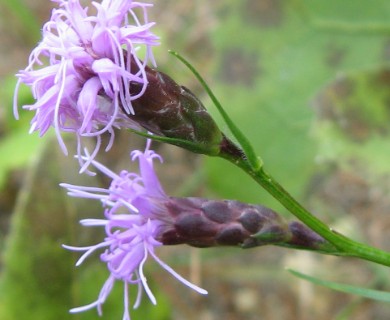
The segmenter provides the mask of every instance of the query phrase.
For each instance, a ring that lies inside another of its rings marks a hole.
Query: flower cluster
[[[146,64],[150,61],[155,64],[150,47],[158,44],[158,38],[150,30],[154,23],[148,22],[147,9],[150,4],[126,0],[104,0],[99,3],[93,2],[94,8],[82,7],[79,0],[52,0],[59,4],[59,8],[53,9],[50,21],[43,26],[43,39],[31,53],[28,66],[17,74],[18,80],[14,98],[14,114],[18,119],[18,89],[21,83],[30,86],[36,102],[32,105],[25,105],[24,108],[35,112],[30,132],[39,131],[40,136],[44,135],[50,127],[54,127],[61,148],[67,155],[67,149],[61,136],[61,132],[71,132],[76,134],[78,141],[78,155],[82,152],[82,137],[96,137],[97,141],[91,159],[96,155],[101,145],[101,133],[108,132],[112,135],[106,149],[110,148],[113,142],[115,127],[139,127],[126,116],[133,113],[132,102],[143,94],[148,83],[145,71]],[[137,94],[130,94],[130,82],[137,83]],[[145,55],[140,59],[137,55],[137,50],[145,46]],[[90,9],[96,10],[96,15],[87,15]],[[138,11],[144,16],[141,21],[137,16]],[[89,165],[85,164],[81,171]]]
[[[41,137],[53,126],[63,153],[69,153],[61,134],[67,132],[75,134],[77,141],[77,153],[82,173],[91,165],[113,180],[108,189],[61,184],[71,196],[100,200],[104,208],[104,218],[82,220],[81,225],[89,227],[104,227],[105,237],[102,242],[86,247],[63,246],[70,250],[84,252],[75,265],[79,265],[95,250],[103,249],[99,259],[107,265],[109,275],[96,301],[84,306],[72,309],[71,312],[79,312],[96,307],[99,314],[116,281],[124,283],[124,308],[123,319],[129,319],[129,285],[134,284],[138,286],[138,292],[134,307],[140,304],[143,290],[155,305],[156,300],[147,283],[143,268],[149,256],[183,284],[202,294],[207,292],[186,280],[156,256],[155,248],[164,245],[162,240],[176,234],[175,241],[186,239],[175,231],[175,217],[169,210],[174,205],[161,186],[153,167],[153,161],[163,159],[150,149],[150,140],[144,152],[136,151],[131,152],[132,161],[139,161],[140,174],[126,171],[116,174],[98,162],[94,160],[101,147],[103,133],[111,134],[105,150],[110,149],[115,140],[114,128],[150,129],[148,121],[141,121],[148,112],[143,110],[143,106],[150,106],[150,99],[155,99],[155,105],[166,107],[161,102],[167,101],[174,105],[161,118],[172,128],[172,116],[183,103],[185,117],[179,116],[179,122],[186,118],[188,113],[206,113],[205,109],[191,93],[176,84],[169,78],[148,67],[148,63],[155,64],[151,48],[158,44],[158,38],[150,30],[154,23],[148,21],[147,8],[152,5],[130,0],[103,0],[99,3],[94,1],[91,7],[83,7],[80,0],[51,0],[59,5],[53,10],[50,19],[43,27],[41,41],[31,53],[28,66],[17,74],[18,80],[14,97],[14,116],[18,118],[18,92],[21,84],[29,85],[36,101],[31,105],[24,105],[23,108],[35,112],[31,125],[30,132],[38,131]],[[96,138],[96,145],[91,152],[84,147],[84,138]],[[184,129],[186,136],[192,134],[186,123]],[[221,135],[218,130],[216,140],[218,145]],[[195,101],[195,109],[186,100]],[[139,58],[139,48],[145,53]],[[146,94],[146,100],[140,100]],[[197,140],[205,140],[203,136]],[[172,93],[176,100],[172,100]]]
[[[244,152],[223,133],[202,103],[190,90],[176,83],[170,76],[148,66],[155,63],[151,48],[158,44],[158,38],[150,30],[154,23],[148,21],[147,8],[152,5],[130,0],[103,0],[92,3],[93,7],[83,7],[80,0],[51,0],[60,6],[52,11],[51,19],[43,27],[43,38],[30,55],[28,66],[17,74],[18,80],[14,97],[14,115],[18,118],[18,94],[21,83],[30,86],[36,103],[22,107],[34,112],[30,132],[38,131],[41,137],[53,126],[62,151],[67,155],[67,149],[62,136],[63,131],[73,133],[77,139],[77,153],[82,173],[91,165],[111,179],[110,187],[106,188],[61,184],[71,196],[101,201],[105,213],[101,217],[81,220],[83,226],[104,228],[105,236],[101,242],[83,247],[64,245],[64,248],[82,253],[76,264],[77,267],[94,252],[101,250],[100,259],[107,267],[109,274],[95,302],[70,310],[75,313],[95,308],[102,314],[102,308],[116,281],[122,282],[124,287],[124,320],[129,320],[129,284],[139,287],[133,308],[139,307],[144,290],[152,303],[156,305],[156,299],[148,285],[143,268],[150,257],[175,278],[200,294],[208,293],[185,279],[156,256],[156,248],[165,245],[185,244],[196,247],[235,246],[246,248],[270,244],[287,247],[333,253],[339,250],[299,222],[288,223],[275,212],[268,208],[232,200],[214,200],[193,197],[183,198],[170,197],[164,191],[154,170],[153,161],[163,159],[151,149],[149,139],[144,151],[131,151],[131,160],[139,162],[139,173],[124,171],[117,174],[94,159],[101,148],[103,132],[111,135],[105,149],[110,149],[115,139],[114,129],[129,128],[147,131],[158,139],[198,153],[221,157],[230,160],[255,178],[269,181],[268,187],[275,183],[260,169],[260,165],[246,139],[225,115],[221,112],[232,132],[244,148]],[[84,147],[84,138],[92,137],[97,141],[92,153]],[[217,101],[198,74],[190,67],[201,81],[219,110]],[[139,48],[144,54],[139,58]]]
[[[148,145],[145,152],[135,151],[131,153],[132,161],[139,160],[140,174],[123,171],[118,175],[93,159],[90,163],[103,173],[112,179],[112,183],[108,189],[63,184],[61,185],[69,190],[68,194],[73,196],[100,200],[105,208],[105,219],[90,219],[82,220],[81,223],[86,226],[101,226],[105,228],[106,236],[103,242],[92,246],[84,247],[63,246],[68,249],[78,251],[85,251],[78,261],[76,265],[80,265],[90,254],[96,250],[106,248],[99,258],[106,264],[111,274],[103,286],[97,300],[91,304],[70,310],[73,312],[79,312],[96,307],[101,315],[101,306],[105,301],[111,290],[116,279],[124,282],[125,307],[123,319],[129,319],[128,292],[128,284],[138,284],[138,293],[134,308],[139,305],[143,287],[152,303],[156,305],[156,300],[148,285],[142,269],[149,256],[180,281],[201,294],[206,294],[207,292],[184,279],[156,256],[154,249],[162,245],[159,239],[161,235],[172,227],[174,221],[165,208],[164,203],[170,199],[162,189],[153,167],[153,159],[162,160],[160,156],[150,150]]]

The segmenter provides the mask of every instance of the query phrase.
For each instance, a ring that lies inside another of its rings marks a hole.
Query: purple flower
[[[105,219],[90,219],[82,220],[81,224],[85,226],[101,226],[105,228],[106,236],[103,242],[87,247],[79,247],[63,246],[68,249],[78,251],[85,251],[76,264],[78,266],[95,250],[106,248],[99,258],[107,265],[110,275],[103,286],[96,301],[88,305],[70,310],[73,312],[80,312],[97,307],[100,316],[102,312],[101,308],[117,279],[124,283],[124,312],[123,319],[129,319],[129,302],[128,284],[136,284],[139,288],[134,308],[139,306],[141,299],[142,287],[152,303],[156,305],[156,300],[147,283],[143,270],[144,265],[148,257],[152,257],[160,265],[177,279],[189,287],[202,294],[206,294],[206,291],[187,281],[157,257],[155,253],[155,248],[161,246],[161,242],[157,240],[162,233],[171,227],[173,221],[162,205],[169,199],[162,188],[153,167],[153,159],[162,160],[160,156],[149,149],[149,144],[144,152],[133,151],[131,155],[133,161],[139,160],[140,174],[123,171],[118,175],[93,159],[90,163],[113,180],[108,189],[60,184],[69,190],[68,194],[73,196],[100,200],[105,208]]]
[[[158,44],[158,38],[149,29],[155,24],[148,22],[147,9],[151,4],[126,0],[104,0],[100,3],[92,2],[97,15],[87,15],[88,8],[82,7],[79,0],[52,0],[59,4],[59,8],[53,10],[50,20],[43,27],[43,39],[31,53],[28,66],[17,74],[18,78],[14,99],[14,114],[18,119],[18,105],[17,100],[19,85],[23,83],[30,86],[36,102],[32,105],[26,105],[22,108],[36,112],[32,120],[30,133],[37,130],[42,137],[53,125],[61,148],[67,155],[67,150],[60,132],[71,132],[76,134],[79,143],[78,150],[80,156],[82,148],[81,137],[96,137],[97,141],[91,159],[99,150],[101,143],[101,134],[108,131],[112,136],[105,150],[111,147],[114,137],[114,128],[139,127],[125,115],[134,113],[131,102],[143,94],[148,83],[144,68],[149,61],[155,63],[150,47]],[[130,95],[130,82],[141,84],[141,90],[136,94]],[[146,50],[142,61],[137,55],[137,50],[144,45]],[[141,22],[134,11],[142,11],[143,18]]]

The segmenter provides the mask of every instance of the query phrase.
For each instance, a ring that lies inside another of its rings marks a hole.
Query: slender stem
[[[390,266],[390,253],[360,243],[346,237],[330,228],[324,223],[313,215],[289,194],[280,184],[261,168],[260,170],[256,171],[252,170],[251,166],[244,160],[238,160],[222,156],[241,168],[255,180],[259,184],[265,189],[287,209],[296,217],[315,232],[331,243],[340,251],[340,255],[351,256],[375,262],[383,265]]]

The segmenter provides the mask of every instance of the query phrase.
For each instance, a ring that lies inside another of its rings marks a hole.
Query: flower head
[[[95,250],[106,248],[99,258],[107,265],[110,275],[101,290],[97,300],[91,304],[70,310],[73,312],[80,312],[96,307],[101,315],[101,306],[105,301],[111,290],[116,280],[122,281],[124,285],[124,295],[125,307],[123,319],[129,319],[129,302],[128,284],[134,284],[138,285],[138,293],[134,308],[140,304],[142,289],[144,289],[152,303],[156,305],[156,300],[147,283],[143,270],[144,265],[148,257],[151,257],[166,270],[181,282],[200,293],[205,295],[206,291],[192,284],[183,278],[156,256],[155,249],[163,244],[158,240],[160,235],[170,228],[173,223],[172,219],[164,208],[164,203],[169,199],[162,188],[153,167],[153,160],[162,158],[147,147],[145,152],[132,151],[132,160],[138,160],[140,165],[140,174],[123,171],[118,175],[94,160],[90,161],[94,166],[112,179],[112,183],[108,189],[61,184],[68,189],[70,195],[80,197],[100,200],[106,208],[105,213],[105,219],[87,219],[80,222],[85,226],[100,226],[105,228],[106,236],[103,242],[87,247],[79,247],[63,246],[68,249],[78,251],[85,251],[76,264],[79,265]]]
[[[148,83],[144,68],[149,61],[155,64],[150,47],[158,44],[158,39],[150,30],[154,23],[149,23],[146,9],[151,5],[130,0],[104,0],[99,3],[93,2],[97,14],[88,16],[88,8],[82,7],[79,0],[52,0],[59,4],[59,8],[53,10],[50,20],[43,27],[42,40],[30,55],[28,67],[17,74],[18,80],[14,101],[14,114],[18,118],[18,106],[17,99],[20,82],[30,86],[36,102],[32,105],[22,107],[35,112],[30,131],[38,131],[42,137],[50,127],[54,127],[61,148],[67,153],[66,147],[61,136],[61,132],[72,132],[76,134],[79,142],[78,150],[80,155],[82,137],[97,137],[96,149],[91,155],[95,155],[101,144],[100,134],[108,132],[112,135],[106,149],[110,148],[114,138],[114,127],[134,127],[138,126],[125,115],[133,113],[132,102],[143,94]],[[142,89],[132,95],[129,90],[130,82],[138,84]],[[146,48],[142,61],[137,55],[137,50],[142,46]],[[138,18],[135,11],[141,11],[143,19]]]

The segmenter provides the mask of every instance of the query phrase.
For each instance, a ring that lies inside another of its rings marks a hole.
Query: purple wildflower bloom
[[[101,307],[109,294],[116,280],[124,281],[124,312],[123,319],[129,319],[129,302],[128,284],[134,284],[138,285],[138,292],[134,307],[139,307],[143,287],[152,303],[156,305],[156,300],[147,283],[143,270],[144,264],[149,256],[180,281],[189,287],[202,294],[206,294],[206,291],[189,282],[178,274],[174,270],[159,259],[155,253],[155,248],[163,244],[156,239],[174,223],[162,205],[168,198],[161,186],[153,167],[153,160],[162,158],[151,150],[149,150],[149,144],[144,152],[135,151],[131,152],[132,161],[139,160],[140,174],[123,171],[118,175],[94,160],[90,161],[92,165],[112,179],[112,183],[108,189],[60,184],[69,190],[68,194],[73,196],[100,200],[106,208],[105,213],[105,219],[90,219],[82,220],[81,224],[85,226],[105,226],[106,236],[104,241],[98,244],[86,247],[79,247],[63,246],[68,249],[78,251],[86,251],[76,263],[77,267],[92,253],[97,249],[106,248],[99,258],[107,264],[110,275],[103,286],[97,300],[89,305],[72,309],[71,312],[80,312],[96,307],[100,316],[102,312]]]
[[[130,0],[102,0],[101,3],[91,2],[96,9],[96,15],[88,15],[88,8],[82,7],[79,0],[52,0],[59,4],[59,8],[53,10],[50,20],[43,27],[42,40],[30,55],[28,67],[17,74],[18,78],[14,99],[14,114],[18,119],[18,105],[17,100],[19,85],[23,83],[30,86],[36,102],[32,105],[26,105],[22,108],[36,112],[32,121],[30,132],[38,131],[41,137],[53,126],[61,148],[67,155],[67,150],[60,132],[74,132],[78,139],[78,155],[82,149],[81,137],[97,137],[96,148],[91,154],[95,156],[101,144],[100,134],[108,131],[112,136],[105,150],[111,147],[114,137],[114,128],[139,127],[125,115],[134,113],[131,102],[143,94],[148,83],[144,68],[149,61],[156,65],[150,48],[158,43],[158,38],[149,29],[155,24],[148,22],[147,8],[152,5]],[[135,95],[131,95],[129,90],[130,82],[141,84],[142,89]],[[141,46],[145,46],[145,56],[139,59],[136,52]],[[142,11],[143,21],[139,20],[135,11]]]

